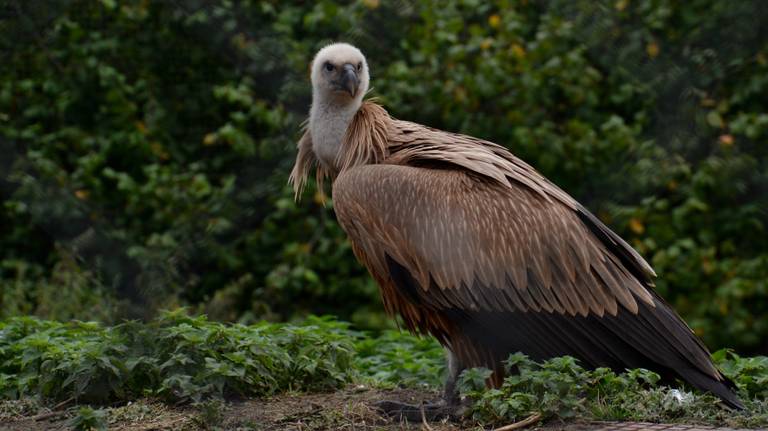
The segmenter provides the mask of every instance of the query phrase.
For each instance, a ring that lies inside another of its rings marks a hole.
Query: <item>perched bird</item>
[[[290,179],[298,197],[313,167],[319,184],[331,178],[333,203],[339,223],[348,235],[355,253],[379,285],[386,311],[399,314],[410,331],[432,335],[449,351],[449,373],[442,406],[449,408],[459,403],[454,386],[457,374],[465,368],[482,366],[494,370],[489,385],[500,386],[504,373],[502,362],[512,353],[520,351],[537,360],[571,354],[589,368],[607,367],[617,371],[641,367],[658,372],[666,383],[681,379],[722,399],[730,407],[743,408],[730,382],[712,363],[708,350],[670,306],[653,290],[653,268],[630,246],[575,200],[503,147],[487,141],[392,118],[381,106],[363,99],[369,87],[369,69],[364,55],[352,45],[337,42],[318,51],[311,65],[312,103],[307,128],[298,144],[298,154]]]

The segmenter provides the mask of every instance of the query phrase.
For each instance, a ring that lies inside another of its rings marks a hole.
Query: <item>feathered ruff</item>
[[[346,132],[336,161],[335,166],[328,166],[320,162],[312,150],[312,140],[310,132],[306,128],[297,145],[298,149],[297,158],[289,178],[289,183],[294,188],[295,199],[299,201],[312,167],[316,167],[316,181],[318,190],[324,198],[324,179],[334,180],[338,174],[356,166],[379,163],[383,162],[389,154],[388,147],[388,136],[391,119],[386,110],[376,103],[369,101],[365,101],[353,118]]]

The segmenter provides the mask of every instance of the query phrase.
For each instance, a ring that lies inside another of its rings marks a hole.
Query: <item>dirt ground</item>
[[[352,387],[333,393],[305,394],[285,394],[265,399],[218,402],[210,402],[196,406],[171,406],[147,399],[117,406],[107,407],[109,429],[121,431],[176,430],[220,430],[255,431],[294,430],[298,431],[321,430],[365,431],[372,430],[390,431],[401,430],[449,431],[482,430],[484,428],[470,422],[460,424],[447,422],[425,424],[397,422],[381,415],[371,406],[375,401],[392,400],[415,404],[436,399],[439,395],[433,392],[409,389],[379,390],[362,387]],[[65,404],[56,408],[43,408],[31,400],[0,402],[0,431],[71,430],[70,424],[79,409]],[[715,428],[690,426],[629,423],[570,423],[566,424],[533,425],[524,429],[548,431],[601,431],[618,430],[631,431],[650,430],[683,431],[714,430]]]

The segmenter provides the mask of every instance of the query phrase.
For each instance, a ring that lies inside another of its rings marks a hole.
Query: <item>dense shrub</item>
[[[189,304],[223,320],[285,319],[308,313],[334,313],[368,328],[384,326],[375,286],[355,260],[331,212],[308,194],[295,206],[285,184],[296,138],[310,101],[306,66],[314,51],[328,41],[342,39],[358,43],[371,61],[374,92],[396,116],[487,138],[508,146],[588,206],[651,261],[659,274],[658,289],[712,347],[731,346],[743,352],[768,351],[768,250],[765,242],[768,193],[768,101],[768,42],[766,9],[756,1],[737,2],[648,0],[604,2],[585,1],[435,0],[335,2],[219,1],[156,2],[107,0],[58,2],[22,1],[1,10],[0,43],[5,65],[0,71],[0,290],[0,314],[111,319],[124,315],[147,316],[159,305]]]

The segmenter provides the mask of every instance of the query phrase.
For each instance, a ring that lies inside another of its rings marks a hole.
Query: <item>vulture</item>
[[[433,335],[448,352],[449,373],[440,405],[449,408],[460,404],[454,385],[459,372],[470,367],[485,367],[493,371],[487,384],[498,387],[505,376],[503,362],[512,353],[521,352],[538,361],[565,355],[573,356],[588,368],[606,367],[621,372],[628,368],[643,368],[655,371],[671,385],[678,379],[717,396],[730,408],[743,409],[732,384],[715,366],[706,347],[683,320],[654,290],[654,270],[635,250],[574,199],[505,148],[489,141],[392,118],[381,105],[363,98],[369,88],[369,67],[361,51],[348,43],[334,43],[318,51],[311,64],[312,103],[306,129],[298,143],[298,155],[289,180],[298,198],[313,167],[321,190],[324,178],[331,180],[333,206],[338,220],[351,242],[354,253],[379,285],[384,307],[389,314],[399,314],[410,332]],[[398,406],[403,415],[411,411]]]

